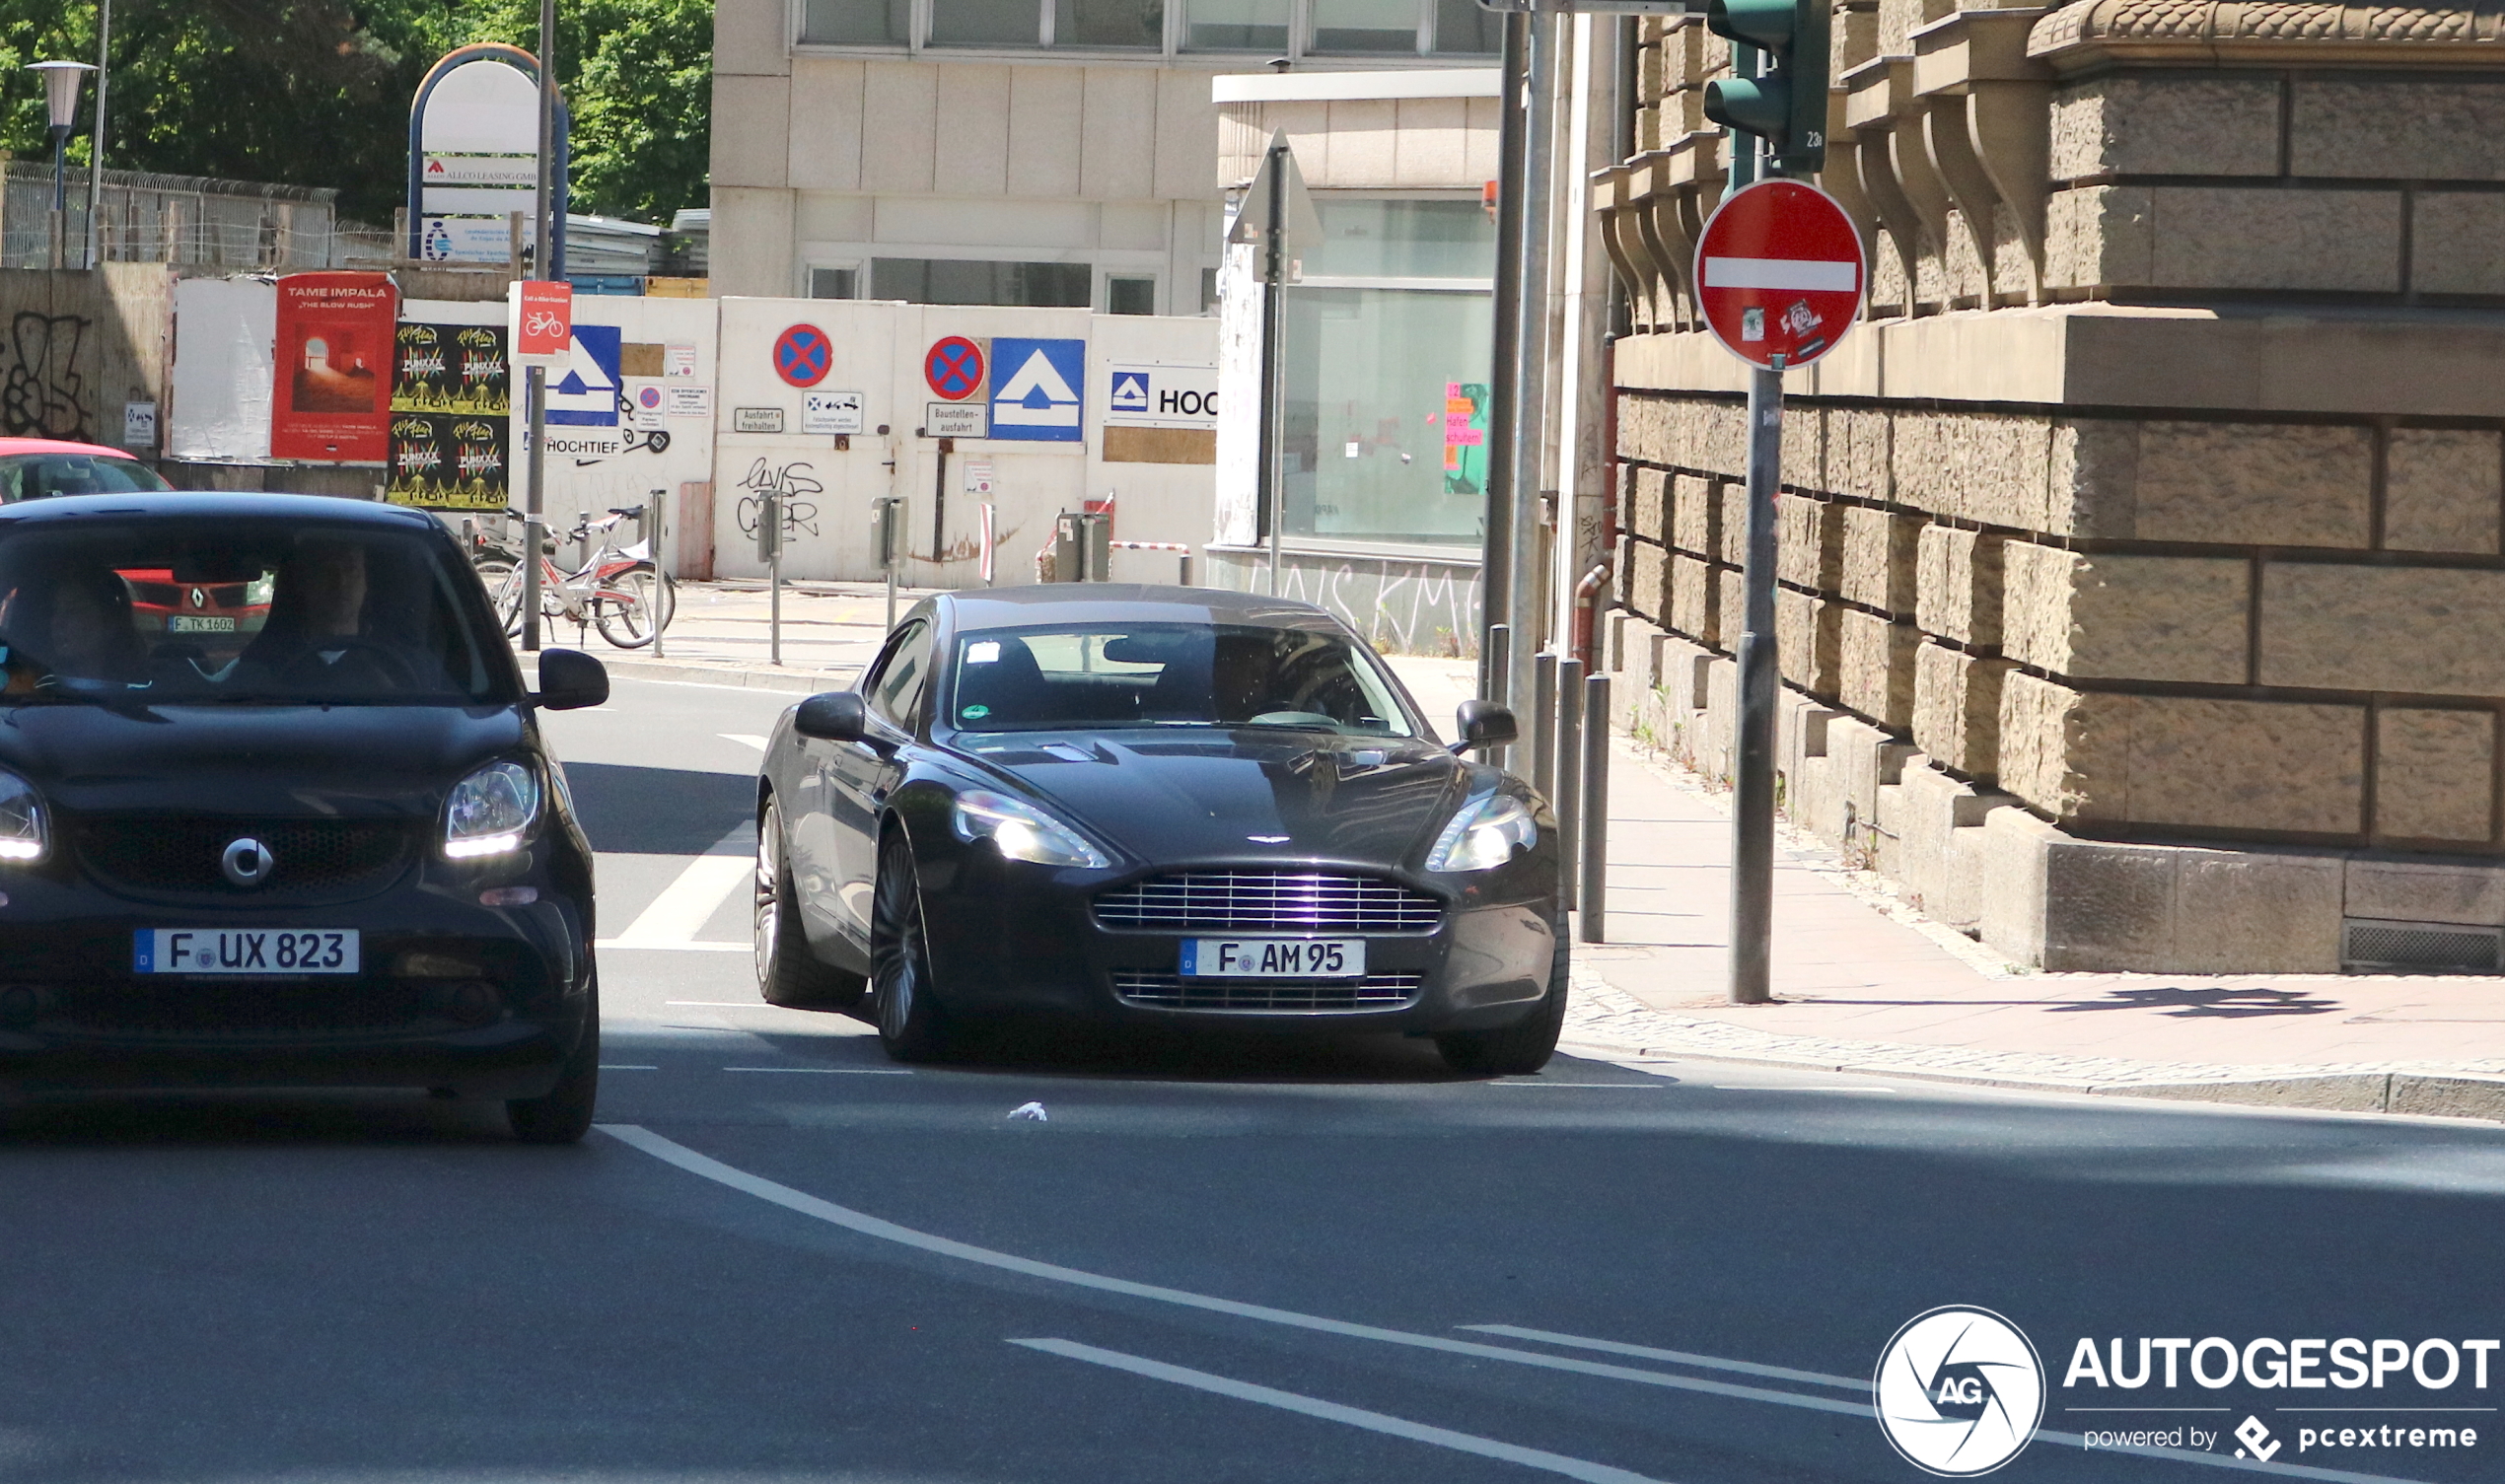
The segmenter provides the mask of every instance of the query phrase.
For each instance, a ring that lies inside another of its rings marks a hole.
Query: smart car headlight
[[[31,863],[42,860],[47,851],[48,839],[44,807],[33,786],[13,773],[0,770],[0,863]]]
[[[450,859],[473,858],[518,851],[540,811],[541,784],[532,769],[514,761],[491,763],[472,772],[453,789],[447,806],[444,853]]]
[[[1538,829],[1530,810],[1521,800],[1502,794],[1492,794],[1466,805],[1440,833],[1425,862],[1427,870],[1438,872],[1464,872],[1485,870],[1508,864],[1517,848],[1528,850],[1537,845]]]
[[[1109,864],[1109,857],[1074,830],[1030,806],[1004,795],[975,789],[960,795],[955,804],[953,822],[955,832],[966,841],[989,838],[1004,858],[1048,866],[1102,868]]]

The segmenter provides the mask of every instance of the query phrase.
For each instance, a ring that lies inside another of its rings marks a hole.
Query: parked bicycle
[[[596,627],[609,644],[628,649],[645,647],[675,614],[675,584],[651,558],[648,540],[621,543],[618,529],[625,521],[642,521],[645,507],[611,508],[606,520],[581,519],[564,539],[587,544],[596,532],[600,538],[576,569],[564,572],[551,560],[559,542],[553,537],[543,540],[541,550],[540,610],[543,621],[571,620],[579,630]],[[527,574],[517,547],[481,533],[472,538],[472,559],[509,636],[521,633]]]

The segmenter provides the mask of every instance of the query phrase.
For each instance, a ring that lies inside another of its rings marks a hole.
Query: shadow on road
[[[752,845],[729,837],[752,824],[756,807],[755,779],[739,775],[612,764],[570,763],[565,774],[584,828],[597,852],[673,855],[745,854]]]
[[[962,1074],[1204,1082],[1436,1083],[1469,1080],[1450,1070],[1431,1040],[1385,1034],[1324,1036],[1093,1027],[1039,1021],[1008,1023],[969,1033],[944,1069]],[[855,1036],[832,1037],[768,1031],[757,1036],[792,1057],[830,1064],[892,1065],[874,1039]],[[874,1019],[865,1006],[859,1017]]]
[[[2218,987],[2196,988],[2169,986],[2114,990],[2095,1000],[2054,1007],[2054,1013],[2076,1013],[2114,1010],[2154,1010],[2173,1018],[2207,1018],[2232,1019],[2320,1014],[2340,1009],[2339,1003],[2300,991],[2259,987]]]
[[[501,1101],[481,1098],[432,1099],[422,1094],[240,1092],[231,1094],[188,1091],[179,1094],[117,1094],[39,1100],[0,1110],[0,1146],[175,1147],[361,1147],[405,1145],[512,1145]]]

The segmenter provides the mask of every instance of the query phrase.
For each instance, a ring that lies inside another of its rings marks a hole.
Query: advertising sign
[[[397,350],[391,406],[394,413],[406,412],[505,416],[510,412],[510,378],[505,351],[505,329],[502,325],[401,322],[396,329]]]
[[[1445,391],[1443,454],[1444,492],[1455,495],[1476,495],[1484,492],[1486,473],[1486,434],[1490,392],[1487,384],[1447,382]]]
[[[1001,441],[1083,442],[1082,396],[1087,343],[1082,339],[1040,339],[994,337],[991,346],[990,437]]]
[[[522,367],[539,366],[552,369],[565,366],[570,359],[573,327],[573,291],[570,282],[528,280],[512,284],[509,328],[513,364]]]
[[[272,458],[315,462],[384,462],[389,455],[389,411],[397,295],[390,276],[381,273],[319,272],[284,275],[276,283],[274,379],[270,450]]]
[[[1215,429],[1218,409],[1218,371],[1214,366],[1116,364],[1107,366],[1110,387],[1105,422],[1108,427],[1135,427]]]
[[[550,369],[547,379],[547,421],[551,426],[617,427],[619,420],[622,332],[616,325],[573,324],[566,358]]]
[[[499,511],[510,503],[508,417],[501,415],[395,412],[391,419],[391,476],[385,492],[388,502],[424,509],[465,511]]]
[[[532,240],[537,202],[537,63],[531,53],[505,44],[464,47],[443,57],[423,80],[411,108],[408,218],[411,255],[430,261],[504,263],[511,249],[511,214],[522,213],[525,244]],[[555,210],[564,211],[564,190],[560,180]],[[565,112],[560,104],[558,128],[565,130]]]

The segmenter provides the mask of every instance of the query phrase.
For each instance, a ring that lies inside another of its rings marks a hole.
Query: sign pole
[[[1737,646],[1739,711],[1735,766],[1732,927],[1729,997],[1733,1004],[1761,1004],[1769,1001],[1776,710],[1779,671],[1774,610],[1777,532],[1775,501],[1779,487],[1783,390],[1780,369],[1756,368],[1751,374],[1748,401],[1747,506],[1743,630]]]
[[[529,484],[525,524],[525,573],[522,647],[527,654],[541,649],[540,616],[545,457],[545,369],[535,363],[526,373],[529,453],[528,463]],[[533,275],[543,280],[554,276],[550,262],[553,147],[555,131],[555,0],[540,0],[538,128]]]
[[[1267,516],[1268,555],[1267,590],[1270,597],[1279,595],[1284,499],[1283,482],[1283,291],[1287,206],[1286,145],[1281,138],[1271,144],[1268,177],[1268,218],[1264,232],[1262,376],[1261,496]]]

